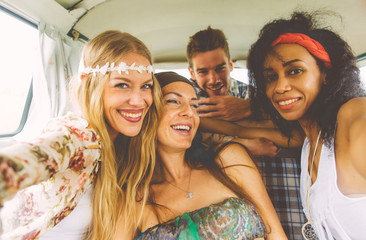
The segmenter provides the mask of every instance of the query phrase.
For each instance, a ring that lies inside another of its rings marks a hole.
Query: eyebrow
[[[175,95],[179,97],[184,97],[182,95],[176,92],[167,92],[167,93],[162,96],[165,96],[171,94]],[[199,100],[196,98],[191,98],[191,100]]]
[[[295,62],[300,62],[298,61],[303,62],[302,60],[298,59],[294,59],[289,61],[288,61],[282,64],[284,65],[281,66],[285,67],[289,65],[290,65]],[[269,71],[273,71],[273,68],[267,68],[263,69],[264,72]]]
[[[221,67],[226,65],[226,64],[224,61],[223,63],[216,65],[215,68]],[[208,68],[197,68],[196,71],[205,70]]]
[[[216,68],[221,67],[226,65],[226,62],[222,62],[224,63],[219,64],[216,66],[214,67]]]
[[[111,76],[111,80],[120,80],[124,81],[128,83],[132,83],[134,81],[128,78],[117,76]],[[151,78],[147,80],[142,83],[145,84],[149,82],[153,82],[153,79]]]
[[[298,59],[293,59],[295,60],[291,60],[289,61],[284,63],[283,65],[284,67],[290,65],[295,62],[301,61],[302,63],[302,60]]]

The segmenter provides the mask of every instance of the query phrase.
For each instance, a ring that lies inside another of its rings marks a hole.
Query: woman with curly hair
[[[0,203],[4,203],[1,213],[3,232],[0,239],[74,239],[109,240],[113,239],[117,221],[124,218],[125,229],[135,229],[141,217],[141,207],[147,199],[147,193],[155,162],[155,148],[156,130],[160,105],[160,89],[153,74],[151,54],[145,45],[138,39],[130,34],[117,31],[107,31],[98,35],[87,43],[83,51],[83,67],[78,78],[72,79],[71,90],[78,106],[78,111],[56,119],[51,120],[40,136],[29,142],[22,142],[0,150]]]
[[[301,195],[304,211],[309,221],[301,228],[305,239],[322,239],[364,239],[366,232],[366,167],[365,163],[366,149],[366,102],[365,93],[361,86],[359,74],[359,70],[356,66],[356,60],[349,45],[338,35],[327,28],[320,28],[315,20],[315,15],[301,12],[295,12],[290,19],[278,19],[267,24],[262,28],[258,39],[251,47],[248,59],[248,66],[250,82],[255,87],[251,94],[253,106],[253,110],[256,115],[267,113],[283,133],[291,138],[291,131],[299,128],[303,130],[306,136],[302,150]]]

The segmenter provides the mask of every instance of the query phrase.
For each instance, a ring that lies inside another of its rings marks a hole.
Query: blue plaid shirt
[[[300,160],[301,149],[281,149],[281,150],[276,157],[256,156],[254,160],[256,163],[261,173],[269,195],[275,208],[285,232],[289,240],[302,240],[301,227],[306,221],[301,202],[300,193],[300,176],[301,158]],[[230,95],[245,99],[249,99],[249,89],[248,85],[235,79],[231,79],[229,91],[226,95]],[[192,84],[194,87],[198,98],[205,98],[209,96],[200,88],[195,81],[191,80]],[[219,134],[214,134],[207,138],[209,141],[222,141],[220,142],[230,141],[233,137],[223,136],[213,136]]]

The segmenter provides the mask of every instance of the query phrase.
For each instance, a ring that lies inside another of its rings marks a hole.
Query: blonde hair
[[[88,74],[85,79],[74,84],[72,91],[78,103],[83,116],[101,137],[101,162],[99,171],[95,181],[92,204],[93,217],[87,239],[98,240],[105,240],[112,239],[116,230],[116,224],[119,219],[129,219],[125,222],[124,230],[135,233],[139,223],[147,198],[149,185],[155,165],[156,131],[161,104],[161,94],[159,85],[152,73],[153,83],[153,103],[143,121],[142,129],[136,137],[128,137],[121,134],[119,134],[113,143],[107,131],[107,123],[104,116],[103,99],[103,89],[109,78],[110,72],[104,75],[99,73],[95,76]],[[145,57],[152,63],[151,54],[145,45],[138,39],[130,34],[117,31],[107,31],[100,34],[88,42],[83,51],[83,64],[94,68],[98,65],[102,66],[108,62],[118,62],[121,58],[130,53],[136,53]],[[137,204],[142,204],[142,208],[138,208]]]

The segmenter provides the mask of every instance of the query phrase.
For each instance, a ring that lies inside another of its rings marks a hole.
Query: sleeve
[[[240,98],[247,100],[249,99],[249,85],[248,85],[244,83],[240,83],[238,88],[241,90],[239,90],[240,92]]]
[[[232,78],[231,77],[230,88],[230,92],[229,94],[233,96],[247,100],[249,99],[249,85],[245,83]]]
[[[63,118],[55,119],[50,121],[39,137],[29,142],[18,142],[13,145],[0,150],[0,202],[10,198],[19,190],[35,184],[50,178],[57,172],[70,168],[76,170],[81,169],[90,163],[81,155],[84,149],[99,148],[99,138],[93,129],[88,128],[88,123],[83,119],[69,116]]]

